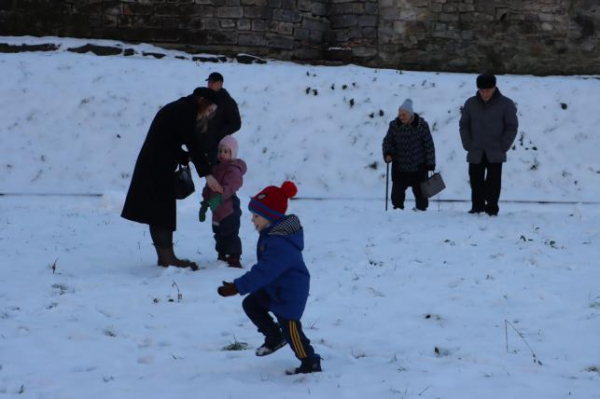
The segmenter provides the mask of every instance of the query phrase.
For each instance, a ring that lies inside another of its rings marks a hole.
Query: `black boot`
[[[321,365],[321,359],[317,354],[313,357],[307,358],[301,360],[301,366],[294,369],[286,371],[286,374],[291,375],[300,374],[304,374],[316,372],[322,372]]]
[[[194,271],[198,270],[198,266],[195,262],[185,259],[181,259],[177,258],[174,252],[172,245],[168,247],[159,247],[155,245],[156,250],[158,258],[157,264],[160,266],[165,267],[171,266],[183,268],[190,268]]]

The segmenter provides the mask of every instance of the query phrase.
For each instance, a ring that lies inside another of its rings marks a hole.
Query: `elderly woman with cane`
[[[413,111],[412,99],[406,99],[400,107],[397,118],[390,122],[387,133],[383,141],[382,148],[384,161],[388,164],[392,163],[392,189],[391,200],[394,209],[404,209],[405,192],[408,187],[412,188],[416,204],[416,210],[425,211],[429,204],[428,198],[422,193],[420,184],[427,179],[429,171],[435,170],[435,149],[428,123],[420,116]],[[386,183],[386,210],[387,208],[387,181]]]

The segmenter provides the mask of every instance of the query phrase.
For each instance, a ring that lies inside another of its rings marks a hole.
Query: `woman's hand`
[[[213,191],[218,193],[223,194],[223,189],[219,182],[211,175],[207,175],[206,178],[206,182],[210,189]]]
[[[388,163],[392,162],[393,158],[391,155],[386,155],[384,159],[385,162]]]

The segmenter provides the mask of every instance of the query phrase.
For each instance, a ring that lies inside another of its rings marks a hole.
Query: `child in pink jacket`
[[[222,187],[221,192],[216,192],[210,189],[208,185],[205,186],[202,193],[203,199],[200,210],[199,218],[202,223],[205,219],[208,208],[212,210],[212,226],[216,244],[215,248],[218,254],[218,260],[226,261],[230,267],[236,267],[241,268],[240,258],[242,253],[242,245],[239,237],[240,221],[242,212],[239,199],[236,195],[236,191],[240,189],[243,183],[243,176],[247,170],[246,162],[237,158],[238,144],[234,136],[228,135],[221,140],[218,147],[218,164],[212,167],[211,173]]]

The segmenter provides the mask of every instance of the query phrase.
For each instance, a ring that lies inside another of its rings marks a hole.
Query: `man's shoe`
[[[470,214],[478,214],[484,212],[484,210],[473,208],[467,212]]]
[[[222,253],[218,253],[218,256],[217,260],[220,261],[224,261],[225,263],[226,259],[226,254]]]
[[[300,367],[291,370],[287,370],[286,373],[288,375],[305,374],[317,372],[322,372],[320,360],[321,359],[318,355],[310,358],[302,359]]]

